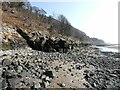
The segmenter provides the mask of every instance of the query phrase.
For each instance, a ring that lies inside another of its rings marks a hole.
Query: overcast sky
[[[46,0],[37,0],[36,2],[32,0],[30,0],[32,5],[33,6],[37,6],[44,9],[48,14],[49,15],[53,15],[53,11],[55,15],[63,14],[70,22],[72,25],[73,26],[84,32],[89,36],[91,37],[95,37],[101,39],[102,39],[107,43],[111,43],[115,44],[118,43],[118,1],[120,0],[66,0]]]

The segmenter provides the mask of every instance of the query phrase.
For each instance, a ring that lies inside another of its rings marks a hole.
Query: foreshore
[[[102,90],[105,89],[114,88],[119,89],[120,87],[120,60],[119,53],[114,53],[102,52],[98,49],[90,46],[83,46],[79,47],[76,47],[72,50],[70,50],[66,53],[61,53],[57,52],[51,53],[53,52],[47,53],[40,51],[32,50],[31,48],[27,47],[24,49],[20,49],[5,51],[0,51],[0,68],[1,78],[0,82],[2,86],[0,86],[0,89],[11,88],[62,88],[89,88]]]

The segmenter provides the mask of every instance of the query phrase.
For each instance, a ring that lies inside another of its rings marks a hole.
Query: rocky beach
[[[31,88],[29,89],[36,88],[89,88],[101,90],[105,89],[114,88],[119,90],[120,88],[120,61],[119,57],[115,57],[117,53],[102,53],[99,49],[95,48],[90,45],[91,46],[82,46],[76,47],[72,50],[70,50],[66,53],[52,52],[49,53],[40,51],[33,50],[30,48],[26,46],[25,48],[21,48],[14,50],[0,51],[0,60],[1,66],[0,64],[1,76],[0,87],[1,89],[12,88]]]
[[[103,52],[95,45],[103,45],[105,44],[103,40],[95,38],[91,38],[81,31],[72,26],[64,15],[62,15],[63,19],[65,22],[61,22],[55,18],[51,16],[47,16],[44,9],[36,7],[31,6],[30,3],[23,0],[22,2],[1,2],[2,8],[0,11],[1,16],[2,14],[2,19],[0,37],[0,90],[16,90],[23,89],[38,90],[45,89],[43,90],[50,89],[70,89],[74,90],[79,89],[102,90],[107,89],[116,90],[120,90],[120,52]]]

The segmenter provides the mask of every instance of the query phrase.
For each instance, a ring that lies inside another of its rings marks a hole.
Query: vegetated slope
[[[4,28],[3,31],[3,41],[4,43],[4,38],[6,39],[13,40],[14,38],[14,41],[20,41],[17,43],[21,42],[20,36],[16,33],[15,28],[16,26],[22,28],[25,32],[29,33],[35,31],[39,31],[43,33],[44,34],[50,35],[57,36],[60,34],[60,29],[58,28],[62,27],[60,25],[60,21],[57,20],[52,17],[49,17],[45,15],[43,17],[42,15],[38,17],[37,17],[35,13],[29,11],[29,10],[21,8],[19,10],[11,8],[9,10],[5,11],[2,12],[2,20],[3,24],[6,23],[6,25],[3,25],[3,27],[6,27],[7,24],[8,28],[9,26],[15,29],[14,30],[13,32],[6,32],[9,33],[7,34],[6,33]],[[71,33],[68,35],[64,34],[64,36],[67,36],[81,41],[82,42],[94,44],[104,44],[104,41],[100,40],[96,38],[91,38],[88,36],[83,32],[77,29],[72,26],[71,26],[70,30],[69,31],[67,31]],[[8,34],[12,34],[10,35],[9,36]]]

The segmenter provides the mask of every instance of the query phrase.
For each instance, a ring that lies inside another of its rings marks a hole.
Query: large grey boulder
[[[12,61],[8,59],[3,59],[2,62],[2,66],[7,66],[11,65]]]

